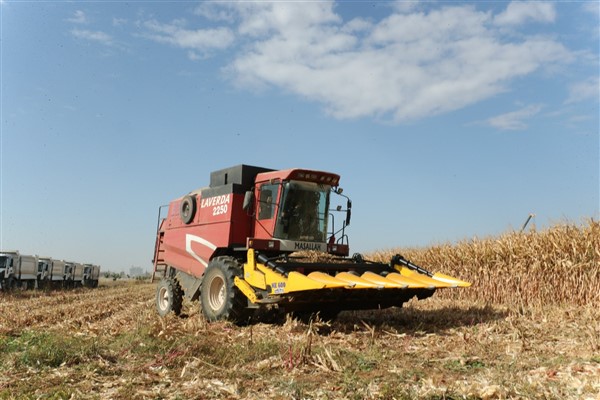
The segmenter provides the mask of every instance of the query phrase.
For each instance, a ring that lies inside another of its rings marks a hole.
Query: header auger
[[[160,210],[155,250],[153,279],[160,276],[156,297],[157,310],[161,316],[172,311],[179,315],[184,295],[191,300],[200,300],[203,313],[208,320],[228,319],[240,323],[248,321],[256,311],[278,309],[286,312],[309,313],[319,312],[322,316],[333,317],[341,310],[373,309],[399,306],[414,297],[421,299],[429,297],[439,288],[468,287],[470,283],[439,273],[433,274],[396,254],[387,264],[367,261],[359,253],[350,257],[346,227],[350,224],[352,203],[339,186],[339,175],[327,172],[299,169],[276,171],[264,168],[240,165],[211,173],[210,185],[170,202],[166,218],[161,218]],[[332,208],[332,195],[345,198],[345,205]],[[335,215],[345,213],[338,231],[335,226]],[[312,260],[320,254],[320,260]]]

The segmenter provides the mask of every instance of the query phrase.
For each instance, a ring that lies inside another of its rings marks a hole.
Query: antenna
[[[521,234],[525,229],[528,224],[531,220],[533,217],[534,219],[536,215],[532,213],[530,213],[522,227],[520,231]]]

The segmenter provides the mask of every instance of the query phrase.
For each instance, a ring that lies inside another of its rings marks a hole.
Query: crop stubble
[[[207,324],[199,314],[197,304],[184,303],[184,317],[159,318],[154,311],[154,284],[123,284],[91,290],[41,293],[27,292],[5,295],[0,300],[0,361],[5,373],[0,376],[0,398],[113,398],[117,399],[194,398],[314,398],[331,399],[422,398],[426,399],[499,398],[600,399],[600,310],[598,298],[600,246],[598,222],[590,221],[581,226],[557,226],[539,233],[510,233],[497,238],[468,241],[454,246],[436,246],[422,250],[402,250],[405,256],[433,270],[449,273],[474,282],[473,288],[441,291],[426,301],[411,302],[403,309],[342,313],[336,322],[307,325],[290,319],[282,323],[237,327],[224,322]],[[59,342],[53,335],[73,338],[65,345],[79,350],[64,355],[55,362],[36,350],[42,338]],[[387,259],[392,251],[373,254],[369,257]]]
[[[78,332],[84,334],[95,334],[100,331],[118,334],[131,323],[133,318],[140,313],[146,311],[152,307],[152,301],[148,299],[148,288],[143,285],[124,285],[101,287],[96,290],[81,289],[75,291],[23,292],[5,296],[0,305],[0,334],[16,334],[23,329],[38,329],[63,330],[69,332]]]

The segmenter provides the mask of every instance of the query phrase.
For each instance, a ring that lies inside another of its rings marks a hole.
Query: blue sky
[[[339,172],[343,189],[353,200],[353,218],[350,230],[351,252],[427,245],[492,235],[519,228],[531,212],[539,229],[565,220],[578,223],[589,217],[599,218],[599,2],[345,2],[325,1],[303,2],[32,2],[1,0],[1,248],[102,265],[106,269],[127,271],[132,265],[150,269],[158,206],[208,183],[210,171],[242,163],[278,169],[298,167]]]

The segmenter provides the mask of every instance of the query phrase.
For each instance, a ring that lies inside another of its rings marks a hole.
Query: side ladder
[[[154,254],[153,265],[154,266],[152,275],[151,282],[154,282],[157,272],[161,276],[165,274],[166,269],[166,265],[164,262],[163,256],[164,250],[162,249],[162,245],[164,233],[160,231],[157,235]]]
[[[164,231],[161,231],[161,226],[165,219],[166,218],[161,218],[161,212],[164,207],[168,207],[168,205],[163,205],[159,207],[158,213],[158,217],[156,235],[156,239],[154,252],[153,263],[153,271],[151,279],[151,282],[154,282],[157,273],[164,275],[167,268],[163,258],[164,250],[162,245],[163,243]]]

